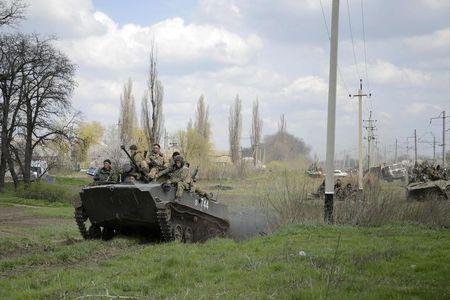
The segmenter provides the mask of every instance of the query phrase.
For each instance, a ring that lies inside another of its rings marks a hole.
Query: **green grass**
[[[28,205],[26,206],[52,207],[67,207],[71,204],[60,202],[55,202],[39,199],[27,199],[12,195],[4,194],[0,194],[0,203],[3,204]]]
[[[0,196],[0,208],[18,204],[24,216],[48,221],[31,227],[0,224],[0,299],[35,299],[74,298],[92,295],[98,295],[93,299],[105,299],[102,295],[157,299],[243,299],[414,299],[450,299],[450,230],[405,223],[389,224],[377,227],[362,227],[315,225],[291,226],[266,237],[258,237],[239,242],[227,239],[211,240],[203,244],[143,244],[140,240],[120,237],[108,242],[82,240],[72,219],[73,209],[69,204],[42,200],[17,198],[10,193]],[[245,180],[228,180],[220,183],[232,186],[233,190],[220,192],[228,205],[238,207],[256,199],[254,188],[267,182],[268,178],[259,175]],[[57,185],[77,189],[80,185],[80,180],[57,179]],[[203,181],[199,184],[205,188],[218,182]],[[2,237],[1,232],[13,233]]]
[[[256,238],[240,243],[229,240],[213,240],[203,244],[186,245],[175,243],[155,245],[137,245],[122,239],[117,239],[111,242],[82,242],[53,249],[47,254],[36,254],[7,263],[5,267],[18,266],[0,282],[0,297],[24,299],[70,297],[104,294],[154,298],[181,298],[196,299],[225,298],[229,299],[240,298],[314,299],[327,297],[334,299],[380,299],[405,298],[444,299],[450,296],[448,281],[450,277],[450,234],[448,230],[432,230],[422,226],[406,225],[394,225],[375,228],[363,228],[328,226],[298,226],[283,230],[272,236]],[[120,248],[121,254],[108,259],[99,254],[109,248]]]
[[[83,186],[88,184],[92,182],[92,178],[90,177],[84,177],[78,178],[63,176],[54,176],[56,185],[57,184],[63,185],[78,186]]]

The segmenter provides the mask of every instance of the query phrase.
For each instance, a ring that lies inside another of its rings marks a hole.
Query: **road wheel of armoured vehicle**
[[[83,207],[79,207],[75,209],[75,219],[80,232],[80,233],[84,239],[89,239],[89,234],[87,229],[85,225],[85,221],[87,220],[87,216],[84,211]]]
[[[183,229],[181,225],[179,224],[175,224],[173,228],[173,237],[175,241],[183,242]]]
[[[114,229],[107,227],[103,227],[101,234],[101,238],[106,241],[112,239],[114,237],[115,233]]]
[[[185,243],[193,243],[194,241],[194,237],[193,232],[191,227],[187,226],[184,231],[184,239]]]
[[[94,239],[100,239],[102,236],[101,227],[99,225],[93,224],[89,227],[89,229],[88,234],[89,232],[89,238]]]

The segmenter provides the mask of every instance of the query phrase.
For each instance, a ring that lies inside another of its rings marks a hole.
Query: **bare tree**
[[[158,77],[157,60],[157,56],[155,42],[152,40],[149,59],[150,64],[148,73],[147,90],[142,100],[142,121],[147,141],[149,146],[155,143],[160,143],[164,130],[163,107],[164,89],[161,82]]]
[[[25,152],[24,161],[24,182],[29,183],[30,179],[32,155],[35,148],[39,145],[44,146],[48,142],[57,139],[68,139],[73,133],[73,125],[79,117],[79,113],[73,110],[71,105],[70,98],[76,84],[74,79],[75,67],[66,56],[55,48],[49,39],[42,39],[38,36],[34,35],[32,39],[33,46],[31,55],[36,59],[31,68],[31,76],[28,76],[22,83],[22,95],[25,97],[23,105],[24,119]]]
[[[278,126],[278,131],[281,133],[286,133],[287,131],[287,122],[284,114],[283,114],[280,116],[280,120]]]
[[[0,0],[0,27],[5,25],[9,25],[10,26],[15,24],[19,21],[24,19],[25,10],[27,6],[28,5],[21,0],[12,0],[10,1]]]
[[[129,145],[133,140],[133,135],[136,125],[137,120],[136,115],[135,102],[133,94],[133,86],[131,77],[123,87],[123,92],[121,96],[121,107],[119,124],[120,130],[120,139],[123,145]]]
[[[233,104],[230,109],[229,122],[229,133],[230,153],[231,159],[234,164],[238,163],[240,159],[240,143],[242,127],[241,103],[240,95],[237,95]]]
[[[260,115],[259,102],[257,98],[253,104],[252,119],[252,126],[250,135],[251,141],[251,149],[253,158],[254,166],[256,166],[259,158],[259,152],[261,144],[262,127],[263,123],[262,119]]]
[[[29,40],[26,35],[16,34],[5,34],[0,36],[0,79],[1,101],[0,106],[1,112],[0,155],[0,192],[2,192],[4,187],[5,174],[8,167],[11,169],[10,158],[11,160],[10,146],[13,139],[17,132],[18,125],[20,121],[21,110],[20,110],[24,97],[20,95],[21,85],[20,81],[22,77],[26,77],[29,73],[30,64],[33,62],[28,54],[30,46]],[[12,175],[14,179],[15,173],[13,169]]]
[[[29,35],[16,34],[12,35],[2,35],[0,42],[0,50],[2,55],[0,77],[0,88],[2,92],[2,134],[0,170],[0,190],[4,181],[5,164],[8,163],[10,170],[14,168],[11,164],[11,152],[15,154],[15,158],[22,170],[25,183],[30,182],[31,163],[34,149],[39,145],[45,145],[46,142],[60,138],[67,138],[73,123],[79,115],[71,108],[70,97],[76,84],[73,78],[75,67],[68,58],[54,47],[51,39],[44,39],[35,34]],[[13,141],[14,139],[22,141],[23,155],[21,156],[15,151]]]
[[[209,141],[210,135],[209,111],[209,107],[205,104],[204,97],[205,96],[201,95],[198,101],[197,106],[195,121],[194,127],[198,134],[203,137],[206,141]]]

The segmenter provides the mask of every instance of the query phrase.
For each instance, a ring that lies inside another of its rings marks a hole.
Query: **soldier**
[[[165,163],[164,158],[161,152],[160,151],[160,145],[156,143],[153,145],[151,154],[148,157],[149,162],[148,164],[150,168],[149,174],[149,178],[154,179],[155,179],[158,172],[164,170],[165,168]]]
[[[112,169],[111,162],[109,159],[105,159],[103,163],[103,167],[97,171],[94,177],[94,181],[106,182],[109,181],[117,181],[116,175],[112,173]]]
[[[174,164],[172,168],[168,168],[157,175],[157,177],[161,176],[165,174],[169,174],[170,178],[167,182],[168,184],[172,184],[177,187],[176,194],[176,198],[181,198],[183,191],[189,189],[190,180],[190,174],[189,169],[185,166],[184,159],[180,154],[174,158]]]
[[[174,164],[174,159],[177,155],[181,155],[180,154],[178,151],[174,151],[172,155],[172,156],[168,162],[167,161],[166,167],[171,168]]]
[[[149,171],[149,167],[146,161],[145,160],[146,153],[144,152],[143,154],[142,152],[138,150],[137,146],[133,144],[129,148],[131,157],[140,168],[146,173],[150,172]]]

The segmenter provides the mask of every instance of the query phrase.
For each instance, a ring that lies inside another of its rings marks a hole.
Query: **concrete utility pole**
[[[417,133],[415,128],[414,133],[414,162],[416,165],[417,161]]]
[[[446,144],[445,141],[445,134],[446,128],[445,124],[446,118],[449,116],[446,116],[446,112],[444,111],[442,111],[440,115],[437,117],[430,118],[430,125],[433,119],[442,119],[442,167],[445,167],[446,161],[445,152],[445,148]]]
[[[374,131],[375,129],[376,131],[376,126],[373,124],[377,122],[377,120],[372,120],[372,111],[370,111],[369,114],[369,119],[364,121],[367,125],[364,127],[367,131],[367,136],[366,138],[368,142],[367,167],[369,171],[370,169],[371,159],[375,161],[373,153],[372,141],[375,140]]]
[[[436,159],[436,138],[433,134],[433,160],[435,163]]]
[[[398,155],[398,141],[396,137],[395,144],[395,158],[394,163],[397,163]]]
[[[445,130],[446,132],[445,125],[446,113],[444,110],[442,113],[442,127],[443,125],[442,134],[442,167],[445,168],[446,162],[445,144]]]
[[[328,104],[327,132],[326,161],[325,195],[324,212],[324,218],[326,223],[333,223],[333,207],[334,185],[334,163],[335,141],[335,124],[336,102],[337,63],[338,55],[338,41],[339,9],[339,0],[333,0],[332,5],[331,39],[330,40],[330,56],[329,79]]]
[[[353,95],[349,95],[349,97],[358,97],[358,135],[359,157],[359,161],[358,182],[358,186],[360,191],[364,190],[363,189],[363,149],[362,138],[363,140],[362,133],[362,101],[363,97],[371,96],[363,93],[362,83],[362,79],[360,79],[360,83],[358,93]]]

